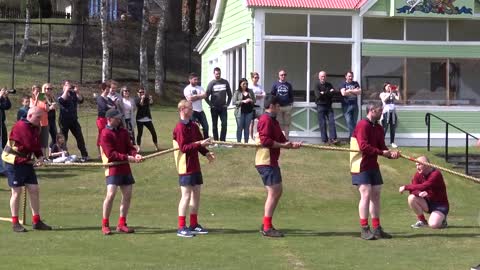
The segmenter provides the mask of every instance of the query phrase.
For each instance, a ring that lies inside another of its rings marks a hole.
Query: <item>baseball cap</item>
[[[119,110],[115,109],[109,109],[106,113],[105,117],[108,118],[117,118],[121,119],[122,118],[122,114]]]

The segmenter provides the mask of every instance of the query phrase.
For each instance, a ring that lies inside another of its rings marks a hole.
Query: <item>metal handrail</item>
[[[469,137],[471,137],[477,140],[479,139],[474,135],[443,119],[431,113],[426,113],[425,118],[425,123],[427,126],[427,151],[430,151],[430,140],[431,128],[430,124],[431,120],[431,116],[445,123],[446,124],[445,129],[445,161],[448,162],[448,138],[449,126],[451,126],[459,131],[460,131],[466,135],[465,140],[465,174],[468,174],[469,152]]]

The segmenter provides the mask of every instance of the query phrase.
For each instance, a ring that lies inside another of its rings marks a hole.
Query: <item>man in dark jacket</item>
[[[212,123],[212,129],[214,140],[219,140],[218,131],[218,118],[220,117],[221,122],[222,122],[221,126],[220,141],[226,141],[227,125],[227,109],[232,99],[232,93],[231,88],[229,82],[221,77],[221,71],[219,67],[214,68],[214,73],[215,79],[210,82],[207,87],[205,100],[210,107],[211,111]]]
[[[0,117],[1,125],[0,136],[1,138],[2,148],[4,148],[7,142],[8,138],[7,127],[6,129],[5,121],[6,119],[5,110],[9,110],[11,107],[11,103],[8,97],[8,91],[4,88],[3,87],[0,91]]]
[[[314,90],[315,98],[315,102],[317,105],[317,109],[319,126],[323,143],[328,143],[337,144],[337,137],[336,130],[334,113],[332,107],[332,100],[335,90],[332,85],[332,84],[326,81],[327,75],[325,71],[320,71],[318,76],[319,80],[316,84]],[[328,120],[329,134],[331,136],[327,136],[327,122]]]
[[[65,141],[69,140],[68,139],[68,132],[71,131],[77,142],[77,146],[80,151],[82,156],[81,161],[88,161],[89,159],[81,127],[78,121],[77,108],[78,104],[83,103],[84,99],[81,95],[78,87],[72,85],[69,81],[65,81],[63,87],[63,91],[62,95],[58,98],[58,102],[60,106],[59,124],[61,131],[65,137]]]
[[[278,74],[278,81],[273,84],[271,91],[271,95],[276,96],[280,105],[280,109],[278,113],[277,118],[282,130],[284,133],[288,141],[289,137],[289,132],[291,121],[291,115],[293,106],[294,98],[293,88],[291,84],[286,80],[287,74],[285,70],[280,70]]]

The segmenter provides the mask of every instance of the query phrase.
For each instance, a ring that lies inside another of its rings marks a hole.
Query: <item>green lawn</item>
[[[404,160],[380,160],[384,179],[382,226],[395,237],[390,240],[360,241],[357,209],[358,193],[351,185],[348,166],[348,154],[343,152],[331,152],[307,149],[283,151],[281,161],[285,190],[274,220],[275,226],[287,233],[283,239],[265,239],[257,232],[263,215],[264,190],[254,166],[254,149],[215,149],[218,160],[213,164],[202,163],[205,183],[203,190],[199,221],[212,232],[208,235],[187,239],[176,237],[177,211],[179,192],[172,153],[132,167],[136,181],[133,202],[128,222],[138,231],[134,234],[105,237],[100,233],[101,209],[105,189],[103,169],[39,169],[38,174],[41,181],[42,215],[46,222],[56,228],[51,232],[31,231],[25,234],[14,234],[8,222],[0,222],[0,269],[267,269],[468,269],[472,265],[479,263],[480,205],[479,186],[460,178],[445,174],[451,206],[448,229],[440,230],[422,229],[414,230],[409,227],[416,219],[407,208],[406,195],[398,195],[398,187],[410,181],[414,171],[414,163]],[[177,118],[175,107],[156,107],[154,113],[155,124],[163,148],[171,148],[171,133]],[[86,134],[91,156],[96,156],[94,144],[96,133],[94,116],[82,117],[82,125]],[[9,192],[5,179],[0,186],[0,216],[9,216]],[[411,155],[425,154],[425,148],[404,148],[404,153]],[[144,149],[148,151],[154,149],[146,130]],[[118,216],[118,197],[111,218],[114,224]],[[447,167],[441,159],[431,155],[432,162]]]

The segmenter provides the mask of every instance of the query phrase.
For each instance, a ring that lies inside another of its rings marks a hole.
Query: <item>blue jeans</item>
[[[199,122],[202,127],[204,140],[205,139],[209,138],[208,132],[209,128],[207,119],[205,114],[202,110],[201,112],[194,111],[192,116],[192,120]]]
[[[237,142],[241,142],[242,134],[242,130],[244,134],[244,142],[248,144],[249,136],[249,127],[251,122],[253,118],[253,112],[249,112],[251,113],[241,113],[240,117],[236,117],[237,123]]]
[[[334,113],[332,108],[329,106],[321,105],[317,105],[317,112],[319,124],[320,131],[321,133],[321,138],[324,143],[328,142],[330,136],[331,141],[332,140],[336,140],[337,138],[336,130]],[[329,134],[329,138],[327,135],[327,122],[328,120]]]
[[[222,121],[221,126],[220,141],[225,141],[226,139],[227,127],[227,110],[226,106],[225,108],[211,108],[212,126],[212,130],[213,136],[215,141],[219,139],[218,132],[218,118],[220,117],[221,123]]]
[[[355,128],[358,116],[358,105],[356,104],[342,103],[342,108],[343,112],[346,122],[347,127],[349,131],[349,137],[351,137]]]

